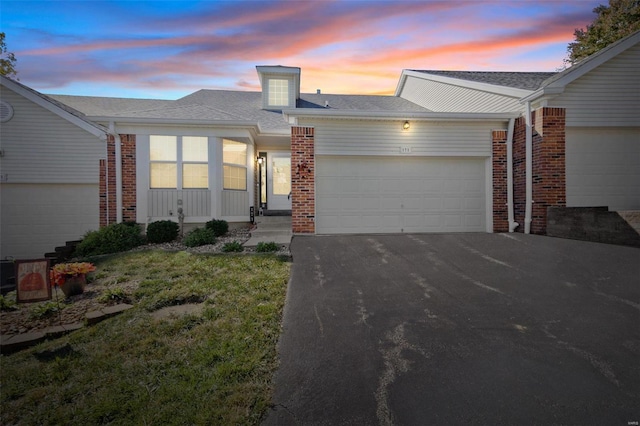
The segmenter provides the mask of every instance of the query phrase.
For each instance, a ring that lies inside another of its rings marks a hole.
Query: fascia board
[[[409,72],[411,71],[404,69],[406,70],[403,70],[399,80],[395,91],[394,96],[399,97],[402,92],[403,89],[406,81],[408,71]]]
[[[160,118],[135,118],[119,117],[97,116],[90,117],[90,119],[97,122],[114,122],[117,126],[118,124],[137,125],[148,125],[185,126],[213,127],[230,128],[245,128],[254,134],[258,135],[263,133],[259,124],[253,121],[222,121],[182,119],[171,119],[171,120]]]
[[[342,111],[315,109],[303,110],[305,109],[298,109],[294,110],[286,110],[282,112],[289,123],[291,118],[303,117],[324,118],[370,120],[389,120],[414,119],[424,121],[445,121],[449,120],[454,121],[499,120],[508,120],[512,118],[516,118],[521,115],[521,111],[493,113],[456,113],[434,112],[368,111]]]
[[[31,91],[26,89],[10,80],[0,75],[0,81],[2,85],[22,96],[28,100],[40,106],[57,115],[63,119],[71,123],[104,141],[106,140],[107,136],[106,131],[91,123],[76,116],[54,104],[48,101],[44,98]]]
[[[511,97],[520,98],[528,95],[532,92],[531,90],[521,89],[484,83],[431,74],[407,70],[403,71],[402,79],[406,80],[406,77],[411,76],[425,80],[429,80],[466,88],[488,92]],[[397,95],[400,92],[396,92]],[[402,83],[404,86],[404,81]]]
[[[518,101],[522,104],[524,104],[527,102],[531,102],[540,98],[545,97],[551,98],[556,96],[564,92],[565,86],[554,87],[548,86],[550,87],[544,87],[535,91],[528,96],[522,98]]]

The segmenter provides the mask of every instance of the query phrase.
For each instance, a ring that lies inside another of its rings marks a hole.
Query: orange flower
[[[68,277],[74,277],[92,272],[96,270],[96,266],[88,262],[77,262],[75,263],[64,263],[58,264],[51,268],[50,275],[51,282],[53,286],[57,285],[60,286],[65,283]]]

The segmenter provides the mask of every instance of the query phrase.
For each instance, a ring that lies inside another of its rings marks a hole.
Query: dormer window
[[[256,66],[262,89],[262,105],[263,109],[279,110],[296,107],[296,101],[300,96],[300,68],[295,67],[275,66]]]
[[[271,107],[276,107],[289,106],[289,80],[283,79],[269,79],[268,90],[268,105]]]

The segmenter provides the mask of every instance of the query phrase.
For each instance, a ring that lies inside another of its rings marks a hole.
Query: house
[[[301,68],[278,66],[257,66],[261,92],[201,90],[177,100],[151,100],[58,95],[40,96],[65,107],[73,116],[106,132],[106,159],[96,171],[100,182],[100,225],[131,220],[145,224],[156,220],[184,218],[185,223],[201,224],[213,217],[231,222],[249,222],[251,214],[291,214],[293,232],[314,234],[429,232],[521,232],[545,234],[547,206],[606,206],[618,210],[640,210],[640,90],[637,76],[640,65],[640,33],[635,33],[560,73],[528,73],[404,70],[394,96],[338,95],[300,92]]]
[[[99,173],[101,162],[106,161],[106,130],[99,125],[84,118],[82,114],[13,80],[0,76],[0,258],[40,258],[46,253],[70,240],[78,240],[87,230],[98,228],[100,212],[100,186]]]

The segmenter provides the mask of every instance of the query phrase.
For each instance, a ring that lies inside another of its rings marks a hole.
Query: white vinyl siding
[[[316,233],[322,234],[385,233],[416,232],[483,232],[487,231],[486,214],[486,197],[485,158],[441,157],[408,157],[404,158],[394,157],[319,156],[316,165]]]
[[[187,189],[183,190],[153,189],[148,191],[148,213],[150,217],[157,218],[178,217],[178,208],[182,208],[185,216],[194,217],[207,217],[211,216],[211,191],[207,190]]]
[[[549,101],[548,105],[566,108],[566,123],[567,127],[576,126],[637,126],[640,122],[640,61],[640,45],[635,45],[566,86],[564,93]]]
[[[14,108],[13,118],[0,126],[0,144],[5,154],[0,160],[1,173],[7,177],[6,183],[99,183],[99,160],[106,158],[106,142],[69,122],[48,110],[4,87],[0,87],[0,97]]]
[[[315,155],[423,156],[490,156],[492,152],[491,130],[506,129],[506,122],[438,122],[410,120],[410,130],[402,131],[403,121],[375,121],[300,119],[300,125],[315,127]],[[410,154],[403,154],[400,148],[410,148]]]
[[[1,235],[0,258],[11,256],[17,258],[41,258],[45,253],[53,251],[55,247],[64,245],[66,241],[80,240],[87,231],[97,229],[99,225],[99,189],[97,184],[10,184],[2,183],[0,187],[2,199],[0,204],[1,226],[0,231]]]
[[[640,127],[623,129],[587,128],[571,128],[567,130],[566,141],[566,194],[568,207],[585,207],[608,206],[610,210],[640,210]]]
[[[402,90],[401,97],[435,112],[504,112],[521,111],[523,107],[516,97],[511,97],[469,88],[408,76]]]

